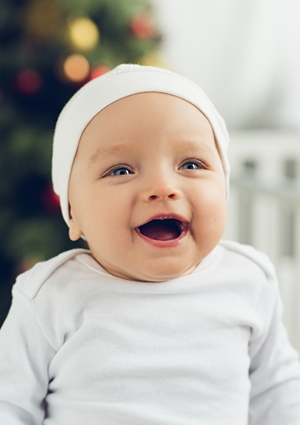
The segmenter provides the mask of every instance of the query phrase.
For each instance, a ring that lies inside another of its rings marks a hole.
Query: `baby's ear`
[[[71,206],[69,206],[69,214],[70,218],[69,223],[69,236],[70,240],[75,241],[79,239],[81,237],[82,233],[82,232],[76,220],[73,215]]]

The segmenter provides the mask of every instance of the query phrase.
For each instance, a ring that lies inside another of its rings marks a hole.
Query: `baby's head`
[[[135,65],[121,65],[114,70],[88,83],[77,92],[64,108],[58,120],[55,132],[52,169],[54,189],[60,197],[63,216],[69,227],[70,239],[75,240],[84,236],[94,257],[110,274],[126,279],[149,281],[162,281],[190,274],[195,268],[217,245],[224,231],[228,188],[229,167],[226,152],[229,137],[224,122],[201,89],[186,78],[162,69]]]

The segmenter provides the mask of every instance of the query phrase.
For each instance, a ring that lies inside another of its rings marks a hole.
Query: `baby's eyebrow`
[[[175,149],[179,154],[183,150],[195,155],[199,154],[199,149],[209,154],[215,153],[214,147],[210,146],[203,141],[198,142],[187,140],[184,141],[180,140],[175,145]],[[104,158],[114,156],[117,154],[123,154],[128,153],[128,147],[123,144],[118,144],[113,146],[109,145],[104,147],[97,148],[95,152],[89,157],[88,161],[89,165],[93,164],[99,157]]]
[[[196,141],[185,140],[187,141],[181,142],[183,141],[178,141],[176,148],[179,152],[183,149],[189,152],[189,153],[194,151],[196,156],[197,152],[199,155],[199,150],[210,154],[215,153],[215,146],[211,146],[204,141],[200,140]]]
[[[89,160],[89,164],[91,164],[96,161],[99,157],[103,158],[115,155],[118,153],[126,152],[126,148],[121,144],[117,144],[119,145],[108,146],[96,148],[98,149],[90,156]]]

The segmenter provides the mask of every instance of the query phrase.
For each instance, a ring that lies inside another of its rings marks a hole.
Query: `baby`
[[[222,119],[201,89],[189,80],[166,70],[135,65],[123,65],[83,86],[63,109],[56,126],[53,155],[53,185],[60,199],[63,216],[68,225],[71,240],[86,239],[90,250],[75,249],[42,263],[20,276],[14,286],[12,307],[0,333],[0,424],[6,425],[247,425],[249,412],[256,425],[300,425],[300,368],[297,354],[290,344],[281,321],[281,304],[273,268],[266,257],[252,248],[231,242],[220,242],[225,228],[229,170],[227,155],[228,134]]]

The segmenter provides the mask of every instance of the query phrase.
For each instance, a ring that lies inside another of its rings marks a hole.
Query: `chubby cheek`
[[[219,197],[213,197],[211,195],[198,201],[198,206],[194,208],[195,213],[193,216],[193,235],[198,246],[206,247],[209,249],[213,249],[217,245],[225,230],[226,222],[226,201]]]
[[[129,215],[125,205],[119,202],[113,198],[101,197],[95,206],[95,203],[85,205],[89,210],[86,215],[85,225],[88,229],[90,237],[97,244],[97,240],[103,243],[108,243],[109,245],[113,245],[123,238],[126,233],[127,235],[130,224],[128,220],[130,216]]]

